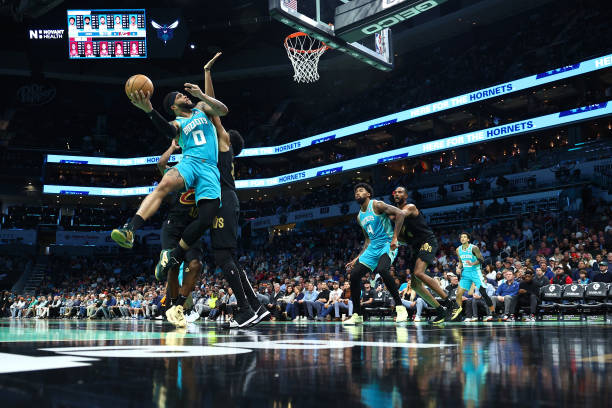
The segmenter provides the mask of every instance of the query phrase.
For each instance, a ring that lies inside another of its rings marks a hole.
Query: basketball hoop
[[[319,80],[318,67],[319,58],[329,47],[323,42],[314,38],[303,32],[296,32],[286,37],[284,44],[294,69],[294,80],[297,82],[311,83]]]

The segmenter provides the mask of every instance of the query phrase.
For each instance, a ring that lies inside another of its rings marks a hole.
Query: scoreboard
[[[110,58],[120,59],[133,58],[147,58],[146,31],[146,18],[144,9],[120,10],[67,10],[67,17],[68,37],[69,41],[68,54],[70,59],[87,59]]]

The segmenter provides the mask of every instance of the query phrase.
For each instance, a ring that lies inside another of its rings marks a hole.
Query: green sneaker
[[[455,321],[459,318],[462,311],[463,310],[462,307],[458,307],[453,313],[451,319],[451,321]]]
[[[115,242],[122,247],[130,249],[133,247],[134,239],[134,235],[133,231],[125,228],[121,228],[115,229],[111,232],[111,239]]]
[[[159,261],[155,269],[155,276],[158,281],[164,281],[167,277],[169,271],[174,267],[180,265],[180,262],[170,255],[172,251],[171,249],[161,250]]]

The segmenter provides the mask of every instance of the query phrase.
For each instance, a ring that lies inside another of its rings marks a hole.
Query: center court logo
[[[0,353],[0,374],[7,373],[90,366],[101,358],[176,358],[218,356],[223,356],[250,353],[256,350],[304,350],[339,349],[357,346],[370,347],[413,348],[435,348],[456,347],[456,344],[422,343],[385,342],[352,341],[296,339],[253,342],[231,342],[217,343],[213,346],[157,345],[131,346],[105,346],[44,348],[39,350],[54,353],[61,356],[29,356],[7,353]]]

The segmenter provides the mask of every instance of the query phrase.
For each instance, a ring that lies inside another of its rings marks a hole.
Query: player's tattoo
[[[176,180],[184,183],[184,181],[180,173],[177,169],[173,167],[169,170],[168,171],[166,174],[168,177],[172,177],[176,179]]]

